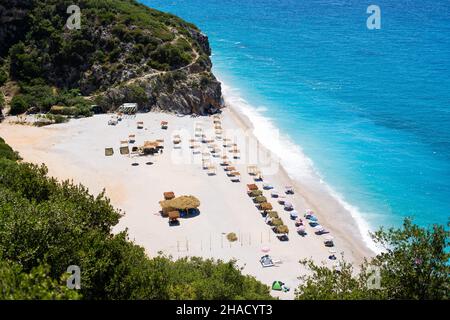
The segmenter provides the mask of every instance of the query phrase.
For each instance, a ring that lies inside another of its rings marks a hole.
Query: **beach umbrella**
[[[321,231],[325,229],[320,225],[317,225],[313,228],[317,230],[315,231]]]
[[[276,232],[279,233],[288,234],[289,232],[289,230],[287,226],[285,225],[280,225],[276,227]]]
[[[279,194],[277,191],[273,191],[272,190],[271,195],[273,198],[278,198]]]
[[[160,201],[160,204],[163,209],[166,208],[172,208],[182,210],[186,210],[198,208],[200,206],[200,202],[196,197],[192,196],[182,196],[169,200]]]
[[[278,218],[279,218],[279,216],[277,212],[275,211],[269,211],[268,214],[269,217],[273,219]]]
[[[290,216],[292,219],[296,219],[298,216],[298,212],[295,210],[294,210],[290,212]]]
[[[265,253],[268,253],[270,250],[270,248],[266,246],[265,246],[261,248],[261,251]]]
[[[284,209],[287,210],[292,210],[293,208],[293,207],[292,203],[289,202],[285,202],[284,205]]]

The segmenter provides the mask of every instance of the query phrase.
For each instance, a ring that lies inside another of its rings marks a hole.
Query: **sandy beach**
[[[289,241],[280,241],[247,194],[247,184],[256,183],[261,190],[262,184],[268,182],[282,194],[286,185],[294,186],[295,194],[286,196],[286,201],[291,202],[302,218],[305,211],[309,209],[314,211],[320,222],[334,238],[335,248],[339,257],[342,252],[347,261],[358,263],[371,252],[364,243],[350,214],[328,195],[310,190],[299,181],[292,181],[280,165],[278,159],[253,137],[251,123],[245,116],[228,107],[223,109],[220,119],[223,130],[222,139],[215,138],[213,117],[184,117],[163,113],[142,113],[132,117],[126,117],[115,126],[108,125],[110,113],[39,128],[27,125],[8,124],[8,119],[0,125],[0,134],[27,162],[47,164],[50,175],[62,180],[69,179],[87,186],[92,194],[99,194],[104,188],[113,205],[123,211],[124,215],[113,231],[118,232],[127,229],[131,240],[144,247],[150,257],[162,252],[173,257],[194,256],[210,257],[223,260],[236,259],[243,272],[252,275],[269,285],[275,280],[282,280],[292,289],[287,293],[271,291],[282,299],[292,299],[300,276],[307,271],[297,261],[307,258],[332,266],[334,262],[328,259],[330,252],[324,245],[324,235],[317,235],[304,219],[307,235],[302,237],[296,233],[295,223],[277,200],[271,198],[271,190],[264,190],[263,194],[274,207],[290,230]],[[169,226],[167,218],[161,217],[159,204],[165,191],[172,191],[177,195],[193,195],[200,200],[200,215],[180,219],[180,226]],[[240,182],[232,182],[220,164],[221,158],[212,155],[207,145],[198,141],[199,149],[191,149],[189,140],[195,138],[195,127],[201,127],[206,135],[215,139],[220,155],[227,154],[236,170],[241,173]],[[136,134],[136,146],[142,145],[145,140],[164,139],[164,153],[151,156],[121,155],[119,151],[120,141],[126,140],[129,134]],[[262,248],[270,249],[268,253],[277,263],[274,267],[263,268],[258,260],[263,254]],[[247,166],[255,163],[263,172],[264,182],[255,182],[253,177],[247,173]],[[234,159],[228,148],[223,147],[223,138],[229,138],[236,143],[240,151],[240,159]],[[202,167],[202,159],[208,152],[211,163],[216,166],[216,174],[210,175]],[[225,236],[231,232],[237,233],[238,240],[230,243]],[[178,146],[172,142],[175,134],[180,134],[181,142]],[[107,157],[104,150],[108,147],[114,148],[114,155]],[[159,123],[164,120],[168,122],[168,130],[162,130]],[[143,121],[144,129],[137,129],[136,121]]]

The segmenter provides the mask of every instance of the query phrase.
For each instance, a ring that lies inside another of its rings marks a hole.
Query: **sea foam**
[[[231,86],[219,79],[222,84],[222,91],[226,105],[248,118],[253,127],[253,133],[263,146],[271,151],[280,159],[280,163],[290,178],[301,183],[303,185],[313,185],[321,191],[326,192],[334,198],[346,211],[350,213],[358,226],[358,230],[363,240],[369,249],[376,253],[382,252],[381,250],[374,242],[370,236],[371,229],[367,221],[363,219],[364,214],[356,206],[352,205],[346,201],[344,196],[336,192],[330,185],[325,182],[320,173],[315,167],[313,161],[305,155],[300,145],[296,143],[286,134],[280,131],[269,117],[265,116],[264,113],[268,109],[264,106],[253,106],[241,96],[239,89]]]

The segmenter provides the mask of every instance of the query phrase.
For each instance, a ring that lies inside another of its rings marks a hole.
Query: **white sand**
[[[72,179],[87,186],[93,194],[98,194],[104,188],[113,205],[126,213],[113,231],[117,232],[127,229],[131,240],[145,248],[149,256],[157,255],[159,251],[174,257],[191,256],[211,257],[226,260],[234,258],[243,271],[270,285],[275,280],[280,280],[292,287],[289,293],[273,292],[284,299],[293,298],[295,287],[299,284],[298,276],[305,273],[305,268],[297,262],[301,259],[308,258],[331,265],[328,248],[323,245],[324,236],[315,235],[311,227],[306,225],[308,235],[304,237],[297,235],[294,223],[275,199],[270,199],[270,190],[264,193],[290,229],[289,241],[281,242],[276,237],[246,193],[246,183],[253,183],[253,179],[247,172],[246,160],[254,155],[245,154],[246,145],[256,145],[251,132],[245,131],[249,125],[246,119],[238,116],[226,108],[221,116],[225,136],[239,135],[236,140],[241,151],[241,159],[234,165],[241,174],[241,183],[232,183],[216,159],[217,174],[211,177],[202,168],[200,155],[193,155],[188,140],[194,137],[194,123],[202,123],[205,132],[209,130],[208,136],[214,136],[213,117],[181,117],[160,113],[139,114],[134,119],[125,119],[116,126],[107,126],[110,115],[102,115],[41,128],[3,123],[0,127],[0,134],[27,162],[44,163],[48,166],[50,175],[62,179]],[[343,252],[346,260],[358,263],[370,253],[359,236],[354,222],[349,215],[334,214],[343,210],[327,196],[314,194],[296,185],[296,194],[287,196],[301,216],[309,208],[316,210],[321,224],[332,231],[338,253]],[[161,218],[159,202],[165,191],[173,191],[177,195],[193,195],[201,200],[200,215],[180,220],[180,226],[169,226],[167,218]],[[136,145],[141,145],[144,140],[165,139],[163,155],[143,157],[131,157],[119,155],[120,140],[126,140],[129,134],[136,134]],[[265,174],[265,179],[269,181],[282,193],[284,186],[294,184],[264,149],[260,148],[264,157],[257,160]],[[262,268],[259,262],[262,247],[269,247],[272,258],[281,262],[274,267]],[[175,149],[171,137],[178,132],[182,137],[181,149]],[[232,244],[225,238],[228,232],[235,232],[240,239]],[[115,154],[109,158],[104,155],[104,147],[114,147]],[[160,120],[168,120],[169,130],[161,130]],[[136,129],[136,121],[144,121],[144,130]],[[201,150],[207,150],[206,144],[201,144]],[[217,140],[219,147],[223,150],[221,141]],[[140,166],[130,166],[135,161]],[[252,159],[248,163],[253,164],[257,161]],[[154,165],[146,165],[150,160]],[[263,183],[257,182],[260,189]]]

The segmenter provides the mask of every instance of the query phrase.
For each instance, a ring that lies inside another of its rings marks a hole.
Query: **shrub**
[[[12,99],[11,104],[10,114],[14,115],[18,115],[23,113],[27,111],[28,107],[28,102],[24,96],[20,95],[17,95]]]
[[[6,82],[8,78],[8,76],[6,72],[1,67],[0,70],[0,86],[1,86],[6,83]]]

